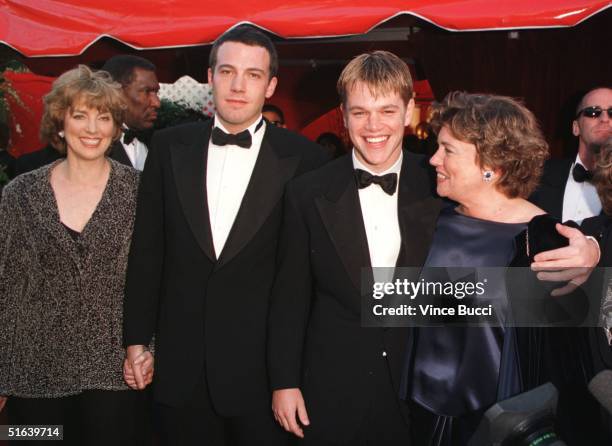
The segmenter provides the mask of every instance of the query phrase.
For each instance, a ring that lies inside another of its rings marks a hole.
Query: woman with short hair
[[[146,436],[140,431],[147,412],[143,394],[129,389],[123,380],[122,316],[125,274],[135,212],[139,172],[106,157],[112,142],[119,138],[125,107],[120,85],[113,82],[107,72],[95,72],[82,65],[61,75],[54,83],[51,91],[44,99],[45,108],[41,126],[41,138],[51,144],[67,158],[19,176],[5,188],[0,206],[0,392],[2,403],[8,399],[8,415],[10,424],[64,425],[64,442],[83,445],[122,445],[141,444]],[[149,367],[148,380],[153,372]]]
[[[457,92],[450,94],[440,103],[434,105],[431,124],[438,137],[438,148],[429,163],[436,168],[437,194],[455,202],[440,213],[431,247],[422,276],[424,280],[437,280],[438,267],[461,269],[469,268],[477,274],[495,275],[496,280],[489,279],[485,294],[479,297],[480,305],[485,301],[496,306],[497,324],[476,327],[460,326],[418,327],[414,332],[403,385],[407,395],[413,404],[417,445],[465,445],[475,431],[485,410],[494,404],[524,390],[519,357],[528,356],[531,352],[521,351],[513,328],[506,328],[509,305],[505,285],[505,268],[518,258],[528,260],[524,242],[528,225],[531,237],[545,234],[551,226],[540,226],[546,212],[526,200],[537,185],[549,150],[533,114],[519,102],[509,97]],[[564,236],[581,238],[581,251],[591,255],[584,257],[586,267],[596,263],[597,248],[576,229],[566,227],[561,230]],[[487,267],[501,267],[493,273]]]

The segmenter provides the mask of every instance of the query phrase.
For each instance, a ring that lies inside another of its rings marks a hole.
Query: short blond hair
[[[436,103],[432,106],[431,125],[437,135],[442,127],[447,127],[454,137],[475,146],[479,165],[501,170],[501,175],[496,183],[496,187],[509,198],[527,198],[537,187],[542,173],[545,160],[549,157],[549,149],[534,115],[522,104],[513,98],[487,94],[470,94],[463,92],[450,92],[441,103]]]
[[[379,50],[359,55],[351,60],[341,73],[337,83],[337,89],[342,105],[346,103],[348,93],[358,81],[364,83],[375,97],[379,95],[387,95],[391,93],[398,93],[406,104],[413,98],[413,83],[409,68],[400,58],[391,52]]]
[[[113,142],[119,139],[126,109],[126,105],[120,84],[112,80],[110,74],[104,71],[93,71],[84,64],[64,73],[54,81],[51,91],[44,98],[44,110],[40,128],[40,136],[43,141],[49,143],[61,154],[65,154],[67,149],[66,142],[58,133],[64,129],[64,119],[67,111],[71,110],[78,102],[84,101],[85,106],[104,112],[110,112],[115,126],[115,134],[113,138]]]

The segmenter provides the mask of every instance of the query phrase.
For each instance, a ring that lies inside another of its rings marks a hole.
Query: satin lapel
[[[369,285],[372,281],[370,268],[371,264],[367,239],[357,188],[353,177],[352,158],[347,156],[340,172],[333,181],[326,196],[315,199],[316,205],[328,233],[340,258],[351,280],[361,295],[362,281],[362,268],[368,268],[369,273],[365,279],[367,282],[365,286]]]
[[[398,216],[402,241],[402,246],[398,260],[397,266],[422,266],[426,259],[435,229],[435,224],[444,203],[427,192],[428,184],[415,184],[415,175],[410,172],[415,168],[421,168],[409,165],[410,161],[405,153],[400,177],[398,201]]]
[[[568,159],[560,161],[556,164],[554,169],[546,173],[542,180],[542,187],[546,188],[542,192],[542,204],[549,213],[560,218],[562,217],[563,203],[565,191],[567,185],[568,177],[571,173],[571,167],[574,160]]]
[[[123,164],[128,166],[133,167],[133,166],[122,143],[118,140],[113,143],[111,147],[111,151],[109,157]]]
[[[273,209],[280,201],[284,192],[285,185],[294,175],[300,160],[300,155],[282,156],[275,147],[279,143],[275,141],[271,142],[270,131],[267,127],[253,172],[239,210],[225,245],[221,253],[217,267],[219,268],[231,261],[247,244],[256,234],[269,216]]]
[[[216,259],[213,245],[206,191],[206,172],[208,144],[210,136],[210,121],[202,127],[201,135],[194,134],[189,141],[175,142],[170,152],[174,178],[180,203],[188,223],[198,243],[205,254],[214,263]]]

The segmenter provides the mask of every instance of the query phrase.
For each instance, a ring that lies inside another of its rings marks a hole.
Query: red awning
[[[225,31],[239,23],[249,22],[285,38],[322,37],[361,34],[392,18],[402,14],[411,14],[445,29],[456,31],[559,27],[572,26],[611,6],[610,0],[377,0],[234,0],[230,2],[182,0],[109,0],[102,2],[94,0],[0,0],[0,42],[7,44],[26,56],[63,56],[79,54],[101,37],[109,36],[138,49],[164,48],[208,44]]]

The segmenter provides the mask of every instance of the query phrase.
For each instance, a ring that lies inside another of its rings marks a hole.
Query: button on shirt
[[[576,182],[573,177],[572,172],[575,164],[577,163],[584,166],[578,155],[574,164],[573,163],[568,174],[568,179],[564,193],[562,217],[562,221],[572,220],[580,224],[586,218],[599,215],[602,209],[602,206],[595,187],[592,183],[586,181],[581,183]]]
[[[385,193],[380,186],[373,184],[358,191],[361,208],[369,249],[371,263],[372,267],[380,267],[395,268],[401,245],[401,237],[398,219],[398,198],[399,176],[401,169],[403,155],[402,153],[394,165],[384,172],[376,173],[366,167],[357,159],[353,150],[352,158],[354,168],[364,170],[374,175],[384,175],[390,173],[398,173],[398,186],[392,196]],[[394,270],[381,271],[374,270],[374,277],[376,281],[391,281]]]
[[[216,146],[210,140],[208,150],[206,183],[210,222],[214,247],[217,258],[219,258],[235,220],[248,185],[258,156],[265,131],[265,122],[255,133],[255,129],[262,118],[258,118],[247,130],[252,134],[252,147],[247,149],[234,145]],[[215,117],[213,125],[218,127],[226,133],[230,133]]]
[[[143,170],[146,159],[148,153],[148,149],[146,145],[141,141],[135,138],[128,145],[124,141],[124,136],[122,133],[120,141],[123,146],[130,161],[133,167],[141,172]]]

